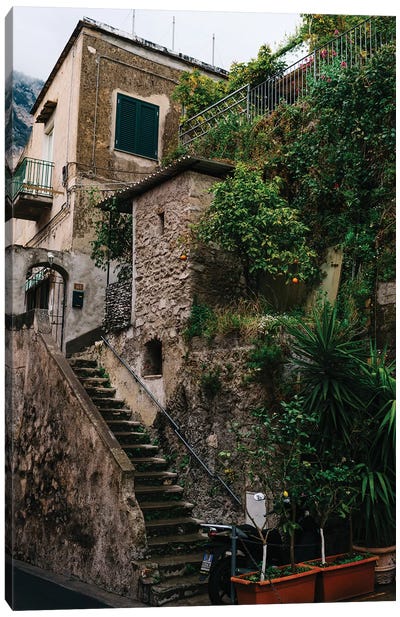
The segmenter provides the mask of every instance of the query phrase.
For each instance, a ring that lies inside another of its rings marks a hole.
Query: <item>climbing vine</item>
[[[91,256],[96,266],[104,270],[111,266],[116,273],[119,281],[129,280],[132,276],[132,215],[123,213],[118,210],[116,198],[108,200],[107,209],[99,220],[94,223],[95,231],[95,238],[91,243],[92,249]]]

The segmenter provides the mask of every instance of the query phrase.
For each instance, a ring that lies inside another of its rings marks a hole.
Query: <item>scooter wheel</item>
[[[212,605],[217,605],[232,604],[231,589],[231,557],[223,557],[215,563],[210,572],[208,583],[208,593]],[[237,604],[236,594],[233,586],[233,604]],[[237,567],[243,566],[242,560],[239,558],[237,561]]]

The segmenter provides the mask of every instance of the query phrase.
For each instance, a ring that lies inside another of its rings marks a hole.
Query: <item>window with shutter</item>
[[[126,96],[118,93],[117,98],[116,127],[115,136],[115,148],[118,150],[142,156],[147,158],[158,159],[158,138],[159,116],[159,107],[155,105]]]

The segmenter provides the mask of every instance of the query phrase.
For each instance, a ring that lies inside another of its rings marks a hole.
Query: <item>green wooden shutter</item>
[[[137,153],[147,157],[157,159],[158,143],[158,121],[159,111],[157,106],[142,102],[140,106],[140,114],[138,114],[137,123]]]
[[[115,136],[115,148],[123,151],[141,155],[148,158],[157,159],[158,153],[158,141],[159,107],[146,102],[137,100],[122,94],[118,94],[117,99],[116,131]]]
[[[134,99],[118,93],[117,102],[116,133],[115,138],[115,147],[119,150],[134,153],[135,149],[136,120],[138,111],[137,106],[137,101]]]

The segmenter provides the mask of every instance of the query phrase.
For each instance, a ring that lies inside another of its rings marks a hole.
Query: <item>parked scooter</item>
[[[206,545],[200,572],[200,576],[203,581],[208,577],[208,593],[212,605],[236,604],[235,586],[231,583],[231,576],[247,572],[259,570],[263,557],[263,551],[266,551],[266,566],[278,566],[287,563],[289,559],[288,548],[284,546],[281,535],[276,528],[262,530],[266,542],[262,541],[259,532],[256,527],[246,524],[239,525],[201,524],[203,528],[208,529],[209,541]],[[296,539],[296,556],[299,561],[316,557],[315,549],[318,545],[318,536],[315,523],[305,509],[299,518],[299,532]],[[266,497],[261,493],[256,493],[253,498],[257,501],[263,501]]]
[[[256,528],[250,525],[222,525],[202,524],[203,527],[208,529],[209,542],[206,546],[202,564],[200,570],[200,575],[203,580],[208,576],[208,592],[212,605],[231,604],[236,604],[236,596],[234,587],[230,580],[232,575],[259,569],[263,553],[263,543]],[[262,531],[267,537],[267,565],[279,565],[283,564],[282,539],[277,529],[266,530]]]

